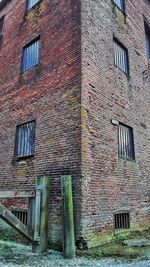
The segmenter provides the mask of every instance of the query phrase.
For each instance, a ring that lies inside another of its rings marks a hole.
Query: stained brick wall
[[[131,220],[131,228],[137,227],[141,224],[148,224],[150,221],[150,167],[149,162],[150,140],[150,118],[149,114],[150,110],[150,96],[149,89],[150,85],[149,78],[143,78],[143,73],[148,70],[148,62],[145,49],[144,15],[149,21],[150,5],[149,1],[126,1],[126,24],[122,13],[118,11],[110,0],[94,1],[82,0],[82,73],[83,73],[82,86],[82,173],[83,180],[82,189],[84,196],[82,205],[83,209],[82,220],[84,236],[90,246],[99,243],[103,238],[103,233],[107,230],[113,232],[113,211],[125,209],[130,210]],[[111,124],[111,119],[115,119],[123,123],[133,127],[135,146],[135,161],[130,161],[118,158],[118,126]],[[113,47],[113,35],[128,49],[129,55],[130,77],[114,66]]]
[[[35,177],[38,175],[49,175],[52,177],[50,199],[50,233],[51,243],[61,239],[62,224],[61,217],[61,193],[60,178],[61,174],[72,174],[74,182],[75,202],[76,204],[75,209],[78,214],[77,221],[79,220],[79,206],[80,202],[79,197],[80,157],[80,95],[81,90],[80,63],[80,7],[78,1],[63,0],[55,1],[44,0],[35,8],[26,13],[26,0],[13,0],[4,7],[0,12],[0,16],[5,16],[2,39],[0,43],[0,152],[0,176],[1,190],[18,189],[30,189],[35,186]],[[34,158],[20,160],[16,160],[14,156],[15,134],[17,125],[31,120],[36,119],[36,130],[35,153]],[[41,43],[40,65],[22,74],[21,73],[22,48],[39,35]],[[11,207],[18,205],[16,201],[11,201]]]
[[[50,242],[58,242],[61,238],[62,229],[60,179],[61,174],[69,174],[73,176],[76,240],[86,246],[96,245],[105,239],[104,232],[113,233],[113,211],[125,209],[130,211],[132,229],[149,223],[149,203],[150,183],[149,179],[150,169],[149,164],[150,134],[149,127],[150,123],[149,112],[150,95],[149,90],[148,63],[145,50],[145,39],[143,15],[149,20],[150,5],[148,1],[126,1],[126,24],[125,18],[114,6],[111,0],[91,1],[66,0],[52,1],[44,0],[34,9],[27,13],[25,0],[14,0],[7,4],[0,12],[0,16],[5,15],[3,37],[0,43],[0,131],[1,135],[0,150],[0,168],[1,190],[12,189],[34,188],[36,176],[46,174],[52,177],[49,208],[50,212],[49,229]],[[16,125],[36,118],[36,131],[35,154],[34,158],[19,160],[14,159],[14,149]],[[129,161],[118,158],[118,126],[111,123],[112,118],[133,127],[135,144],[136,161]],[[41,50],[40,65],[20,75],[22,48],[40,34]],[[113,36],[120,40],[129,51],[130,78],[113,65]],[[10,206],[17,206],[21,203],[11,201]],[[82,15],[82,23],[80,23],[80,15]]]

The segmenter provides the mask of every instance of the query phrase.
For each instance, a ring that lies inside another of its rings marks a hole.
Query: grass
[[[95,248],[87,249],[89,250],[79,251],[77,252],[78,256],[84,256],[90,258],[94,258],[99,259],[103,257],[107,257],[122,258],[129,260],[135,259],[142,256],[146,256],[147,252],[150,256],[150,248],[129,247],[124,245],[123,246],[123,241],[127,239],[137,239],[142,238],[150,239],[150,227],[149,229],[141,231],[136,231],[117,233],[112,241],[108,243]]]

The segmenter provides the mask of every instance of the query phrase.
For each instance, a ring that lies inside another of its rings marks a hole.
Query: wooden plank
[[[70,259],[75,257],[75,240],[74,227],[73,208],[72,188],[72,177],[70,176],[62,176],[61,179],[62,196],[63,200],[63,252],[64,258],[68,258]]]
[[[33,241],[33,240],[32,236],[28,233],[28,228],[16,217],[4,206],[1,203],[0,206],[0,218],[3,219],[3,220],[17,231],[27,238],[28,240]]]
[[[0,199],[3,198],[29,198],[33,197],[31,198],[35,197],[36,193],[36,192],[35,190],[31,191],[21,191],[13,190],[11,191],[0,191]]]
[[[34,231],[35,225],[34,221],[35,217],[35,198],[29,198],[28,201],[28,217],[27,215],[28,219],[27,224],[29,233],[33,238],[34,240]]]
[[[35,225],[35,238],[37,238],[39,233],[40,237],[39,244],[33,244],[33,252],[42,253],[46,252],[47,251],[48,243],[48,216],[49,198],[50,182],[50,178],[51,177],[47,176],[40,177],[42,176],[38,177],[37,178],[37,192],[39,191],[38,195],[36,197],[37,204],[35,206],[35,212],[37,215],[35,215],[35,219],[36,217],[37,216],[37,220],[36,218],[35,223],[38,225]],[[39,203],[40,205],[40,215],[39,212]],[[40,195],[40,190],[41,192],[41,198]]]

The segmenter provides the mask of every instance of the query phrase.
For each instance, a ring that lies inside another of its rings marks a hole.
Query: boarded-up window
[[[129,65],[128,52],[126,48],[116,39],[114,37],[114,65],[120,69],[127,74],[129,74]]]
[[[117,7],[124,13],[125,11],[125,1],[123,0],[113,0]]]
[[[35,121],[30,121],[32,122],[28,122],[21,125],[17,126],[16,133],[16,139],[15,152],[15,156],[19,157],[23,157],[30,156],[34,155],[35,135]]]
[[[3,17],[1,18],[0,19],[0,37],[1,37],[3,33],[3,29],[4,17]]]
[[[38,64],[39,64],[39,52],[40,44],[40,40],[39,38],[33,41],[29,44],[23,48],[23,55],[22,70],[23,72]]]
[[[126,158],[130,160],[134,160],[135,159],[134,144],[133,130],[132,128],[121,123],[119,123],[118,143],[119,147],[119,157],[124,158]]]
[[[27,0],[27,9],[29,10],[30,9],[37,4],[40,0]]]

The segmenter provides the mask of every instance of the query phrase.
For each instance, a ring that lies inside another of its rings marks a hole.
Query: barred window
[[[16,137],[15,152],[15,156],[20,157],[30,156],[34,155],[35,136],[35,121],[31,121],[17,126],[16,133]]]
[[[135,160],[134,143],[133,130],[132,128],[121,123],[119,123],[119,132],[118,136],[119,150],[119,157],[124,158],[126,158],[130,160]]]
[[[4,17],[0,18],[0,37],[2,37],[3,29]]]
[[[114,65],[120,69],[125,73],[128,75],[129,73],[129,66],[128,51],[118,40],[114,38]]]
[[[125,13],[125,0],[113,0],[117,7],[124,13]]]
[[[115,231],[120,231],[126,229],[130,229],[130,216],[129,212],[121,212],[123,213],[118,213],[114,214],[114,221]]]
[[[23,48],[23,55],[22,70],[23,72],[38,64],[39,64],[39,54],[40,44],[40,40],[39,38],[33,41]]]
[[[30,9],[37,4],[40,0],[27,0],[27,9],[29,10]]]
[[[145,29],[145,41],[146,51],[148,59],[150,58],[150,28],[146,22],[144,23]]]

